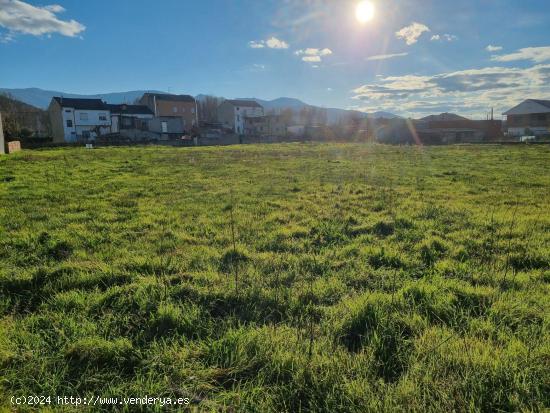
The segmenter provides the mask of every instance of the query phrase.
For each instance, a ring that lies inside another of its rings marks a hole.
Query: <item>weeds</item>
[[[549,410],[550,216],[545,206],[550,204],[550,149],[543,146],[388,147],[376,145],[326,143],[198,148],[167,148],[163,147],[45,150],[9,155],[0,164],[0,408],[12,409],[7,396],[37,394],[97,394],[190,397],[197,410],[249,412],[540,411]]]

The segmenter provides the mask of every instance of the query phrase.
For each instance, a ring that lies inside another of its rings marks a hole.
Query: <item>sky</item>
[[[271,99],[284,96],[297,98],[314,105],[362,110],[368,112],[384,110],[405,116],[418,117],[433,113],[450,112],[483,119],[493,106],[497,115],[528,98],[550,99],[550,0],[371,0],[372,20],[361,21],[355,16],[359,0],[93,0],[68,0],[36,1],[0,0],[0,87],[9,88],[35,87],[72,93],[92,94],[136,90],[159,90],[176,93]]]

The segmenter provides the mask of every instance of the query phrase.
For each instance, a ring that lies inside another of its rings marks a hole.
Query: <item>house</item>
[[[154,114],[147,106],[141,105],[115,104],[108,104],[106,105],[110,112],[111,120],[111,133],[116,133],[120,135],[134,140],[147,139],[152,138],[149,128],[149,122],[154,118]]]
[[[473,120],[452,114],[445,113],[438,115],[431,115],[418,120],[397,118],[393,119],[369,119],[367,128],[369,136],[381,142],[401,144],[444,144],[489,142],[499,140],[502,134],[502,122],[498,120]]]
[[[241,135],[245,135],[245,118],[255,118],[264,116],[264,110],[262,106],[255,101],[251,100],[226,100],[218,106],[218,119],[222,124],[225,129],[230,129],[235,133]],[[248,124],[250,125],[255,122],[248,120]]]
[[[48,108],[51,125],[53,140],[55,142],[72,142],[92,140],[98,136],[110,133],[111,129],[111,121],[110,112],[106,104],[100,99],[85,99],[75,98],[53,97]]]
[[[153,112],[156,122],[149,122],[153,130],[160,134],[162,138],[168,138],[177,137],[191,132],[198,124],[197,104],[195,98],[189,95],[181,95],[154,93],[145,93],[139,101],[140,105],[145,105]]]
[[[507,117],[506,122],[507,135],[518,137],[526,135],[531,136],[535,136],[550,135],[550,100],[546,100],[528,99],[502,114]]]
[[[267,115],[265,116],[245,116],[243,125],[244,129],[244,135],[249,136],[254,136],[258,137],[265,136],[275,136],[282,137],[286,136],[286,123],[281,115]]]

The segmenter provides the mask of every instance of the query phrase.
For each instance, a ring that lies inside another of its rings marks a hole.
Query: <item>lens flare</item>
[[[370,21],[374,18],[375,10],[374,4],[370,1],[366,0],[357,4],[356,9],[356,16],[357,20],[361,23],[366,23]]]

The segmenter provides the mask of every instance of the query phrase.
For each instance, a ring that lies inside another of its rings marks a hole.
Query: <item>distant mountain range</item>
[[[327,120],[329,124],[333,124],[346,117],[352,114],[365,118],[369,117],[374,118],[396,118],[398,116],[391,113],[380,111],[372,113],[367,113],[359,111],[334,108],[322,108],[327,110]],[[305,103],[298,99],[285,97],[281,97],[270,101],[254,98],[247,98],[256,101],[263,106],[265,110],[274,110],[279,111],[288,108],[298,111],[305,107],[313,106]]]
[[[20,101],[42,109],[47,108],[53,96],[62,96],[72,98],[98,98],[112,104],[128,103],[132,103],[146,92],[165,93],[160,91],[150,90],[138,90],[88,95],[68,93],[59,91],[45,90],[38,88],[28,88],[16,89],[0,88],[0,93],[5,94],[9,94]],[[314,107],[298,99],[285,97],[281,97],[273,100],[264,100],[256,98],[247,98],[258,102],[267,110],[274,110],[279,111],[288,108],[298,111],[305,107]],[[354,114],[362,117],[381,118],[397,118],[398,116],[390,113],[381,111],[368,114],[364,112],[335,108],[325,108],[327,112],[328,123],[332,124],[336,123],[341,119]],[[197,95],[197,99],[202,99],[207,95]]]

